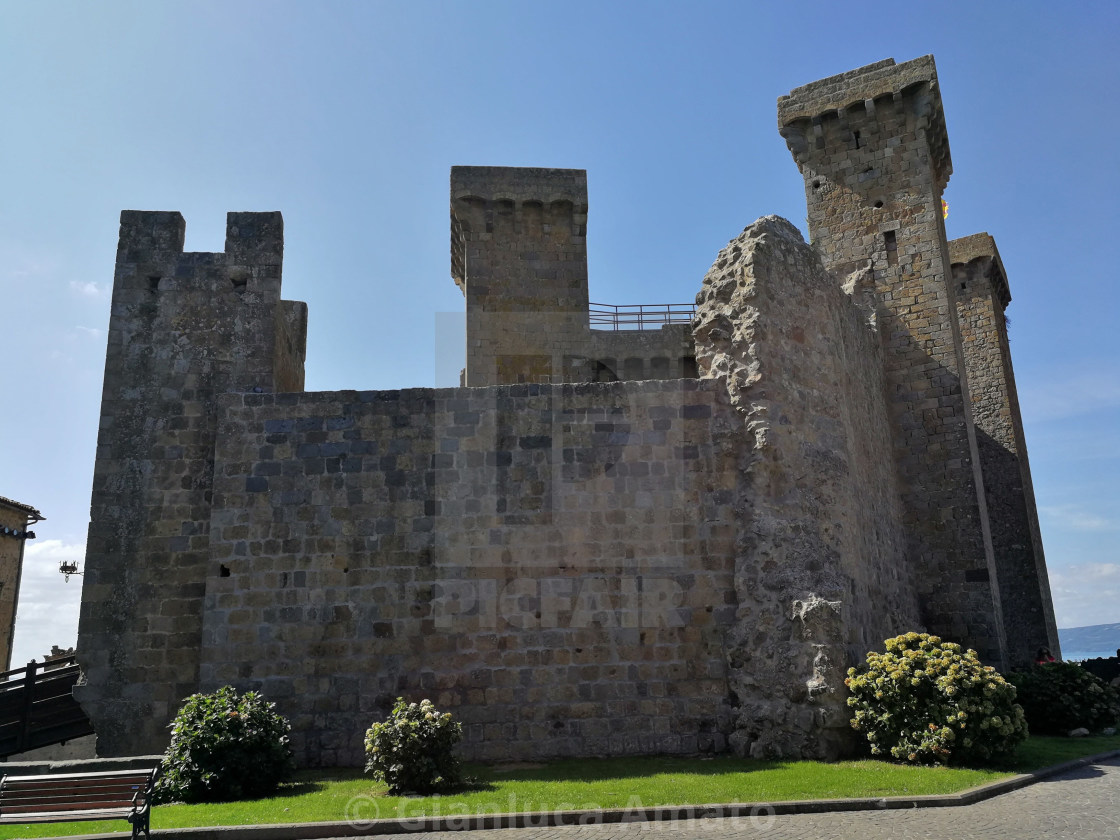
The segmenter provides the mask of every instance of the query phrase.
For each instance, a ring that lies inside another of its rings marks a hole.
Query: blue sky
[[[946,192],[950,238],[988,230],[998,242],[1011,284],[1011,340],[1059,627],[1120,621],[1120,372],[1117,365],[1116,203],[1120,190],[1118,123],[1120,5],[1113,3],[823,3],[431,2],[29,2],[0,0],[0,304],[0,349],[8,379],[0,400],[0,494],[37,506],[47,517],[28,553],[13,663],[74,642],[80,578],[64,585],[56,563],[83,555],[118,221],[121,209],[181,210],[187,220],[187,250],[222,250],[227,210],[281,210],[286,221],[285,297],[309,303],[308,390],[432,385],[439,360],[454,371],[462,364],[444,326],[464,305],[448,269],[448,173],[453,164],[587,168],[590,194],[589,249],[592,300],[613,303],[689,302],[719,249],[758,216],[776,212],[805,229],[803,182],[776,128],[775,99],[796,86],[884,58],[936,57],[955,171]]]

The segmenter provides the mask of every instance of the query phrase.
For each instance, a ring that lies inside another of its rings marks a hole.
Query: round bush
[[[1031,730],[1038,733],[1065,734],[1074,729],[1083,727],[1093,731],[1115,725],[1120,717],[1120,697],[1116,690],[1085,669],[1073,663],[1055,662],[1040,665],[1026,671],[1011,674],[1009,678],[1018,690],[1018,700],[1022,704]]]
[[[289,741],[290,723],[258,693],[250,691],[241,696],[229,685],[211,694],[196,694],[187,698],[171,724],[171,742],[163,758],[156,788],[156,801],[211,802],[255,798],[270,794],[290,775],[293,765]]]
[[[399,698],[385,723],[374,723],[366,733],[365,746],[367,757],[366,771],[388,784],[391,793],[429,793],[455,786],[461,782],[461,763],[454,751],[462,736],[461,724],[448,713],[440,713],[427,698],[419,703],[407,703],[403,698]]]
[[[851,727],[866,735],[872,754],[911,763],[964,764],[986,762],[1010,755],[1028,734],[1022,707],[1015,703],[1015,688],[992,668],[981,664],[973,650],[962,651],[958,644],[942,642],[939,637],[911,632],[885,641],[886,653],[869,652],[863,667],[849,669],[846,683],[851,693],[847,702],[854,711]]]

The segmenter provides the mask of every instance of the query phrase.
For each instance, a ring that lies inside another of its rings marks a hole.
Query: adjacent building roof
[[[0,505],[20,511],[27,514],[28,518],[34,521],[42,521],[45,519],[38,510],[30,506],[2,496],[0,496]]]

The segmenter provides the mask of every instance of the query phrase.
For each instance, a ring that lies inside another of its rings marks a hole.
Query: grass
[[[394,797],[357,770],[304,771],[272,798],[219,804],[156,806],[152,812],[152,829],[222,825],[250,825],[438,815],[451,816],[480,813],[533,812],[589,808],[623,808],[644,806],[942,794],[956,792],[1021,772],[1026,772],[1086,755],[1120,749],[1120,736],[1073,739],[1033,737],[1021,746],[1016,759],[1005,767],[980,769],[902,766],[872,759],[831,763],[806,761],[756,761],[723,756],[709,759],[659,757],[555,761],[545,765],[469,766],[475,782],[469,789],[448,795],[428,797]],[[128,827],[121,821],[0,827],[0,838],[57,836],[122,831]]]

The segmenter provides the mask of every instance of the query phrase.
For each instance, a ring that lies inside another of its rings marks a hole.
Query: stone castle
[[[1001,669],[1027,663],[1040,645],[1058,646],[1003,313],[1011,297],[999,253],[987,233],[947,243],[940,201],[952,167],[934,62],[928,56],[901,64],[888,60],[796,89],[778,100],[779,129],[804,177],[812,245],[782,218],[761,218],[721,251],[702,284],[690,322],[648,330],[600,330],[590,326],[586,258],[587,180],[580,170],[455,167],[451,174],[451,274],[466,297],[467,349],[462,388],[303,392],[306,306],[281,299],[282,223],[280,213],[230,213],[223,253],[183,253],[184,220],[178,213],[125,211],[121,219],[78,646],[85,682],[75,692],[95,726],[102,756],[162,751],[169,721],[185,695],[225,684],[262,690],[291,719],[297,759],[305,765],[360,764],[363,732],[396,696],[428,697],[463,721],[469,758],[499,759],[732,750],[756,756],[836,756],[849,743],[843,670],[890,635],[922,628],[974,648]]]

